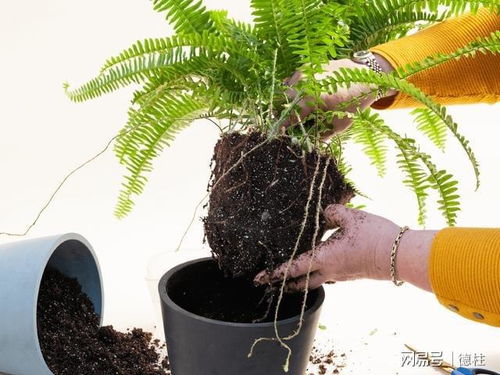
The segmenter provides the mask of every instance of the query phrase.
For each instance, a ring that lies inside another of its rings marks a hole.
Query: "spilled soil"
[[[314,346],[311,352],[309,359],[309,364],[305,375],[335,375],[340,374],[342,370],[345,366],[345,361],[346,357],[345,352],[339,355],[333,350],[323,346]]]
[[[38,334],[42,352],[49,367],[55,375],[170,375],[168,359],[161,354],[164,350],[159,341],[152,339],[152,334],[137,328],[124,333],[114,330],[112,326],[99,327],[99,317],[95,314],[93,304],[82,291],[78,282],[74,279],[69,278],[54,269],[47,269],[44,273],[39,293],[37,313]]]
[[[335,160],[317,152],[305,152],[288,137],[283,137],[265,142],[266,138],[259,133],[242,134],[238,133],[231,133],[223,136],[215,146],[208,214],[204,220],[206,237],[214,255],[226,276],[250,278],[263,269],[271,269],[288,260],[293,253],[300,233],[302,233],[297,245],[297,255],[312,249],[320,240],[326,229],[323,217],[319,215],[319,227],[316,234],[316,215],[329,205],[334,203],[345,204],[353,197],[354,192],[337,168]],[[312,198],[308,206],[308,202],[312,188]]]

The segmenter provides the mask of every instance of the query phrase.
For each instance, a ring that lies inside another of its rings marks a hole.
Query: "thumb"
[[[343,228],[347,227],[350,222],[352,222],[353,216],[353,210],[350,209],[340,204],[332,204],[327,207],[324,211],[324,215],[328,228],[332,229],[340,227]]]

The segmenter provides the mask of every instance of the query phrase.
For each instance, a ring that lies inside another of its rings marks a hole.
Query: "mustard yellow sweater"
[[[448,228],[438,232],[433,242],[429,264],[429,274],[432,287],[439,301],[451,310],[469,319],[500,327],[500,229],[460,228]],[[491,54],[478,54],[476,56],[448,62],[413,76],[409,80],[442,104],[491,103],[500,101],[500,56]],[[401,67],[439,53],[450,53],[479,37],[488,36],[492,32],[500,29],[500,16],[482,8],[475,16],[471,14],[445,21],[413,35],[372,48],[372,51],[383,56],[395,67]],[[402,93],[395,97],[381,100],[373,106],[378,109],[411,107],[418,105],[412,99]]]

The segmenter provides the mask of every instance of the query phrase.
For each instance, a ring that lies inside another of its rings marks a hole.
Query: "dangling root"
[[[274,290],[271,288],[266,291],[263,297],[257,306],[259,306],[265,301],[267,296],[267,306],[268,304],[266,311],[262,316],[261,318],[256,319],[251,322],[254,323],[259,323],[263,321],[268,317],[271,310],[275,295],[273,294]]]
[[[314,256],[314,253],[309,259],[308,271],[306,275],[306,279],[304,295],[301,311],[299,322],[297,329],[290,335],[283,339],[286,341],[290,340],[296,337],[300,332],[302,328],[303,323],[303,319],[305,312],[309,289],[310,278]],[[316,240],[318,235],[321,209],[322,193],[327,174],[327,171],[330,164],[328,158],[323,171],[322,179],[318,189],[318,200],[315,219],[315,230],[312,241],[312,245],[313,252],[316,245]]]
[[[111,138],[101,150],[96,154],[69,172],[61,181],[57,186],[48,199],[38,212],[32,223],[28,225],[24,231],[16,233],[14,232],[0,232],[0,236],[23,237],[27,235],[31,230],[38,222],[41,217],[46,210],[51,204],[60,190],[70,178],[73,175],[97,159],[106,152],[115,140],[133,130],[132,128],[123,133],[120,133]]]
[[[274,324],[275,338],[260,338],[254,341],[249,353],[248,355],[249,359],[253,354],[254,349],[257,344],[264,341],[278,341],[283,348],[287,350],[287,356],[283,368],[285,372],[289,372],[289,364],[292,353],[292,351],[289,345],[285,343],[291,336],[294,337],[300,332],[300,328],[297,329],[292,335],[285,338],[284,339],[280,337],[278,329],[278,320],[279,310],[283,297],[288,275],[293,261],[297,254],[298,248],[308,220],[310,204],[312,200],[317,176],[320,168],[321,160],[321,156],[319,155],[313,175],[308,197],[304,211],[304,216],[294,248],[286,267],[278,298],[277,305],[275,311]],[[324,175],[321,182],[319,201],[317,212],[317,221],[318,223],[315,232],[313,242],[316,240],[319,226],[319,214],[321,206],[321,192],[326,176],[326,171],[330,162],[326,158],[326,163]],[[305,309],[305,301],[304,301],[301,312],[299,327],[302,326],[302,322]],[[310,267],[312,267],[312,260],[311,260]],[[310,271],[309,270],[308,276],[309,278]]]

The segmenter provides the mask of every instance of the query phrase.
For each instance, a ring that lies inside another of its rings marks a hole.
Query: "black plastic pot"
[[[255,339],[263,337],[275,337],[273,322],[261,323],[235,323],[209,319],[188,311],[182,299],[191,292],[194,284],[203,288],[214,279],[222,277],[215,262],[210,258],[204,258],[178,265],[166,273],[159,282],[159,290],[167,345],[173,375],[284,375],[283,365],[286,357],[286,351],[276,342],[263,342],[256,346],[252,357],[248,358],[249,351]],[[310,292],[302,329],[298,336],[287,342],[293,351],[289,368],[289,375],[304,375],[306,370],[325,294],[322,287]],[[278,322],[279,332],[282,337],[290,334],[298,327],[299,315]]]

